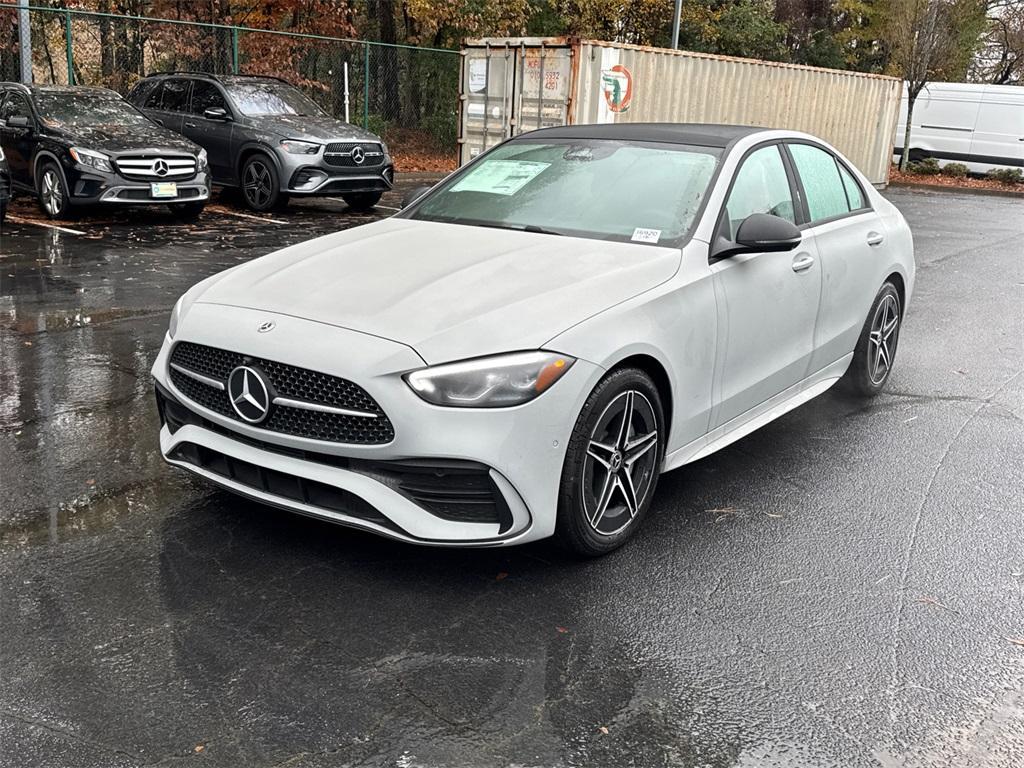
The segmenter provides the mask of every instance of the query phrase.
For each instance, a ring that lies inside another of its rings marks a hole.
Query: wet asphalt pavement
[[[175,298],[195,281],[233,264],[315,235],[366,222],[335,201],[301,203],[263,223],[216,207],[197,225],[181,225],[161,212],[122,213],[66,224],[80,235],[12,221],[0,240],[0,766],[389,766],[1024,766],[1024,199],[889,191],[916,231],[919,277],[888,393],[866,404],[830,392],[720,453],[663,477],[647,525],[627,548],[596,562],[574,562],[547,543],[506,550],[460,551],[413,548],[235,499],[167,468],[157,454],[157,421],[148,374]],[[38,220],[35,208],[21,203],[14,216]]]

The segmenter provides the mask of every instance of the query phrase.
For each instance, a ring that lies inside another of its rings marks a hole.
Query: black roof
[[[153,78],[177,76],[190,77],[200,77],[205,78],[226,84],[234,82],[250,82],[255,81],[288,82],[281,78],[265,75],[233,74],[223,74],[223,75],[199,71],[179,70],[181,71],[154,72],[146,75],[146,79]]]
[[[563,126],[539,129],[523,135],[563,139],[584,138],[673,143],[722,148],[743,137],[768,130],[764,127],[712,124],[686,123],[617,123],[613,124],[594,124]]]

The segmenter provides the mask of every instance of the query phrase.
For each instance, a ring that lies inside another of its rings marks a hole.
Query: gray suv
[[[240,187],[245,204],[254,211],[267,211],[285,204],[290,196],[340,196],[352,209],[365,210],[376,205],[384,191],[393,187],[394,167],[386,146],[378,136],[329,115],[296,88],[277,78],[244,75],[218,76],[200,73],[177,73],[153,74],[139,81],[127,98],[155,122],[183,134],[207,151],[214,183],[225,186]]]

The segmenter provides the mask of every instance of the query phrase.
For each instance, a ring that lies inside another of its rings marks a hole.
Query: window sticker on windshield
[[[452,192],[473,191],[504,195],[513,195],[551,165],[550,163],[512,160],[493,160],[484,162],[451,188]]]
[[[656,243],[659,241],[661,234],[661,230],[645,228],[635,228],[631,240],[635,242]]]

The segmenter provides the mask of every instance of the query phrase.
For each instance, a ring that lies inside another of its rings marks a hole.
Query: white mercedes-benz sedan
[[[622,124],[571,126],[533,131],[504,142],[417,197],[389,219],[303,242],[213,276],[191,288],[174,306],[166,339],[152,369],[161,419],[160,446],[168,462],[251,499],[413,543],[472,546],[511,545],[554,535],[580,554],[597,555],[615,549],[635,533],[652,502],[659,474],[708,455],[843,381],[855,394],[874,396],[889,378],[915,273],[911,232],[901,216],[836,149],[809,135],[788,131],[716,125]]]

